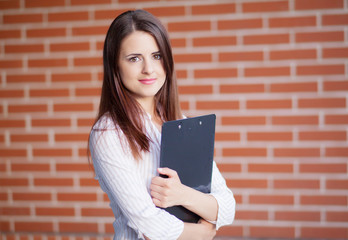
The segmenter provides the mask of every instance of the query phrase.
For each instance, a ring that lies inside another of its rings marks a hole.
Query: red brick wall
[[[191,116],[212,113],[217,114],[216,160],[237,200],[236,220],[233,225],[221,229],[217,235],[233,237],[316,238],[348,238],[348,142],[347,138],[348,120],[348,2],[344,0],[254,0],[160,1],[138,0],[12,0],[0,2],[0,188],[0,229],[3,240],[36,239],[92,239],[112,235],[112,217],[107,198],[99,188],[89,168],[86,157],[86,140],[98,106],[102,74],[102,49],[105,33],[113,18],[125,9],[144,8],[159,16],[170,32],[174,50],[182,104],[185,114]]]

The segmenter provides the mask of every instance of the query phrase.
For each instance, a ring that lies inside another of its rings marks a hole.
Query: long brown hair
[[[130,91],[126,89],[122,82],[119,71],[118,61],[120,53],[120,48],[122,40],[134,31],[143,31],[152,35],[156,41],[162,56],[163,66],[166,73],[166,79],[164,84],[155,97],[155,105],[158,115],[165,121],[175,120],[182,118],[178,97],[176,76],[174,70],[174,62],[170,43],[167,31],[158,19],[145,10],[126,11],[115,19],[110,26],[107,33],[104,44],[103,57],[104,73],[99,110],[95,123],[106,114],[110,116],[113,122],[124,134],[135,158],[139,158],[141,151],[149,151],[150,140],[145,133],[142,118],[143,110],[133,96]]]

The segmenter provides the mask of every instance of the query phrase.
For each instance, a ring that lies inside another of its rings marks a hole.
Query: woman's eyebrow
[[[140,56],[143,54],[136,53],[133,53],[129,54],[125,56],[126,58],[132,56]]]

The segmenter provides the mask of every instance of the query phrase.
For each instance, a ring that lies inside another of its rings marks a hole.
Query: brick
[[[41,74],[25,74],[21,75],[8,75],[6,80],[7,80],[8,83],[23,83],[40,82],[45,82],[45,75]]]
[[[303,226],[301,229],[301,237],[304,238],[315,238],[319,239],[320,238],[324,238],[329,239],[327,238],[336,239],[346,239],[348,234],[348,231],[346,227],[325,227],[321,226],[320,228],[318,227],[307,227]]]
[[[50,47],[50,51],[53,52],[62,52],[67,51],[65,52],[82,51],[89,51],[90,49],[89,43],[87,42],[78,42],[74,43],[61,43],[51,44]]]
[[[266,118],[263,116],[245,116],[229,117],[225,116],[227,117],[222,117],[222,125],[265,125],[266,123]]]
[[[268,184],[267,183],[267,179],[227,179],[226,183],[229,188],[239,188],[248,189],[253,188],[260,189],[267,188]]]
[[[248,164],[248,172],[253,173],[292,173],[293,171],[293,165],[291,164],[285,164],[267,163],[268,164],[263,163],[257,164],[259,163],[252,163]]]
[[[247,35],[243,37],[243,42],[245,45],[260,44],[278,44],[289,43],[290,39],[289,34],[264,34],[260,35]]]
[[[20,44],[22,45],[17,44],[15,45],[5,45],[5,53],[21,53],[19,54],[28,53],[43,53],[44,51],[44,45],[42,44]]]
[[[211,85],[194,85],[196,86],[190,85],[184,86],[179,86],[179,94],[211,94],[213,91],[213,89]]]
[[[190,8],[192,9],[191,11],[193,15],[197,15],[216,14],[222,14],[235,13],[236,9],[236,5],[232,3],[230,4],[221,4],[203,5],[194,5]]]
[[[34,221],[26,222],[17,222],[17,220],[14,224],[15,231],[18,232],[53,232],[53,223],[51,222],[32,222]]]
[[[88,5],[105,4],[111,4],[111,0],[71,0],[71,4],[72,6],[81,5]]]
[[[182,110],[189,110],[190,106],[189,108],[189,102],[187,101],[180,101],[180,103],[179,103]]]
[[[324,48],[322,54],[323,58],[348,58],[348,48]]]
[[[22,68],[23,65],[21,60],[0,60],[0,67],[1,69],[12,68]]]
[[[320,215],[321,215],[319,211],[276,211],[275,214],[275,220],[280,221],[309,221],[314,222],[312,221],[319,222],[321,218]]]
[[[23,149],[1,149],[1,157],[26,157],[27,155],[27,150]]]
[[[335,190],[333,189],[340,190],[348,190],[348,179],[341,179],[343,180],[339,179],[335,180],[333,179],[329,179],[327,180],[326,181],[326,189]]]
[[[348,124],[348,115],[340,115],[336,114],[338,115],[325,115],[325,124]]]
[[[219,46],[227,46],[236,45],[236,42],[237,40],[235,36],[220,36],[218,37],[199,37],[193,38],[193,46],[195,47],[214,46],[214,47]]]
[[[241,170],[241,164],[230,164],[224,163],[220,163],[219,162],[218,167],[221,172],[241,172],[242,168]]]
[[[29,38],[38,38],[57,37],[62,37],[66,36],[66,28],[43,28],[39,29],[28,29],[26,32],[26,36]]]
[[[222,62],[228,62],[232,61],[232,62],[236,61],[240,62],[241,61],[262,61],[264,57],[262,51],[245,51],[241,52],[223,52],[219,53],[219,61]]]
[[[290,67],[284,66],[286,67],[261,67],[245,68],[244,71],[244,76],[247,77],[265,77],[284,76],[290,76]]]
[[[344,80],[342,81],[327,81],[323,82],[323,87],[324,91],[347,91],[348,89],[348,81],[344,81]]]
[[[277,189],[320,189],[320,180],[309,180],[301,179],[295,180],[279,179],[275,179],[274,181],[273,179],[274,188]]]
[[[317,84],[316,82],[304,82],[300,83],[275,83],[270,85],[270,92],[317,92],[318,89]]]
[[[5,232],[9,232],[10,230],[10,223],[6,221],[7,222],[3,221],[0,221],[0,231]],[[8,237],[7,239],[9,239]]]
[[[343,65],[315,65],[305,66],[301,65],[303,66],[297,66],[296,71],[298,76],[299,75],[341,75],[345,74],[345,66]]]
[[[81,211],[81,215],[87,217],[113,217],[114,215],[111,209],[112,208],[82,208]]]
[[[51,7],[59,7],[65,6],[65,1],[63,0],[52,0],[48,1],[42,0],[26,0],[25,3],[25,7],[28,8],[34,8],[38,7],[42,8]]]
[[[71,178],[34,178],[34,186],[38,186],[36,187],[43,186],[50,186],[54,187],[67,186],[73,186],[73,179]]]
[[[32,97],[68,97],[69,95],[69,89],[31,89],[29,92],[29,96]]]
[[[346,141],[347,139],[347,135],[345,131],[301,131],[303,132],[299,132],[299,140],[304,141]]]
[[[347,196],[333,195],[328,196],[326,195],[304,195],[300,196],[300,203],[303,205],[313,205],[311,206],[318,205],[325,205],[330,206],[328,205],[346,206],[347,198]]]
[[[0,185],[2,188],[5,187],[28,187],[29,183],[28,179],[26,178],[0,178]]]
[[[74,62],[74,66],[102,66],[103,62],[102,58],[100,57],[88,57],[86,58],[75,58],[73,62]]]
[[[237,101],[197,101],[196,104],[196,109],[203,110],[210,110],[208,109],[215,110],[224,110],[239,109],[239,102]]]
[[[277,157],[319,157],[320,155],[320,149],[318,148],[274,148],[274,156]]]
[[[151,13],[157,17],[161,17],[178,16],[184,16],[185,14],[185,7],[183,6],[172,6],[168,7],[159,7],[145,8],[143,9]]]
[[[186,47],[186,39],[184,38],[173,38],[170,40],[172,48],[181,47]],[[103,47],[104,46],[101,46],[101,50]]]
[[[88,156],[89,150],[88,152],[87,148],[79,148],[78,151],[79,157],[88,157],[89,155]]]
[[[270,227],[266,226],[259,226],[261,227],[255,226],[250,226],[250,236],[253,237],[262,237],[281,238],[295,238],[295,228],[293,227],[284,227],[274,226]]]
[[[98,233],[98,224],[96,223],[84,223],[78,222],[80,223],[70,222],[62,222],[60,223],[59,224],[59,232],[65,233],[69,232],[70,233]]]
[[[218,141],[240,141],[240,133],[228,132],[216,132],[215,135],[215,140]]]
[[[71,124],[71,120],[69,119],[64,119],[54,118],[52,119],[32,119],[32,126],[35,127],[69,127]]]
[[[298,107],[301,108],[345,108],[346,106],[346,99],[344,98],[319,98],[317,99],[299,99],[298,102]]]
[[[348,25],[348,14],[327,14],[322,16],[322,25],[326,26],[335,25]]]
[[[67,171],[70,172],[87,172],[91,170],[92,169],[90,165],[87,163],[78,163],[70,164],[72,163],[67,164],[63,163],[57,163],[56,166],[56,171],[61,172]]]
[[[8,194],[6,193],[1,193],[0,191],[0,201],[7,201],[8,199]]]
[[[97,88],[76,88],[75,91],[75,95],[78,96],[100,96],[101,94],[101,88],[99,87]]]
[[[67,67],[68,65],[68,60],[66,59],[53,59],[49,58],[51,59],[29,59],[28,62],[28,67],[31,68],[39,68],[56,67]]]
[[[343,42],[344,40],[344,32],[342,31],[334,31],[330,32],[310,32],[296,33],[295,35],[296,43],[313,42]]]
[[[237,214],[236,215],[236,220],[268,220],[268,213],[267,211],[243,210],[239,210]]]
[[[89,17],[89,15],[87,11],[80,11],[76,12],[64,12],[52,13],[48,13],[48,21],[51,22],[61,22],[70,21],[68,22],[75,21],[88,21]]]
[[[346,147],[327,147],[325,151],[325,156],[330,157],[348,157],[348,148]]]
[[[218,21],[218,30],[229,30],[248,29],[253,29],[262,28],[263,26],[262,19],[260,18],[256,18],[254,19],[248,19],[230,20],[222,20]]]
[[[92,202],[97,200],[97,196],[96,193],[58,193],[57,197],[58,201],[67,202],[65,201],[80,202]]]
[[[299,165],[299,172],[302,173],[316,173],[314,174],[323,173],[345,173],[347,172],[346,167],[347,169],[347,165],[342,163],[342,164],[336,163],[338,164],[332,163],[324,163],[318,164],[320,163],[312,164],[307,164],[303,163]]]
[[[49,207],[36,207],[35,212],[37,216],[50,216],[54,217],[61,216],[68,216],[73,217],[75,216],[75,212],[74,208],[70,208],[54,207],[55,208]]]
[[[331,1],[323,0],[296,0],[295,3],[295,10],[304,10],[323,9],[328,9],[343,8],[343,0],[329,0]]]
[[[51,201],[52,198],[50,193],[43,193],[45,192],[37,193],[29,193],[27,192],[23,193],[19,193],[15,192],[17,193],[13,193],[13,200],[16,201]]]
[[[247,140],[250,141],[293,141],[292,132],[248,132],[247,135]]]
[[[91,127],[94,123],[95,120],[92,118],[79,118],[77,121],[78,126],[81,127],[86,126]]]
[[[54,104],[53,108],[54,110],[54,112],[67,112],[84,111],[93,111],[93,104],[91,103],[73,103],[69,104]]]
[[[256,2],[252,2],[244,3],[242,4],[242,8],[244,13],[257,12],[273,12],[284,11],[288,11],[288,2],[286,1],[260,2],[254,1]]]
[[[20,98],[24,97],[24,91],[22,90],[0,90],[0,99],[3,98]]]
[[[50,165],[45,163],[12,163],[11,166],[11,171],[16,172],[49,172],[50,170]]]
[[[53,148],[45,149],[35,149],[34,147],[33,152],[33,156],[36,157],[71,157],[72,155],[72,150],[70,149],[63,149],[65,148],[59,149],[51,149]]]
[[[124,9],[120,9],[104,10],[106,9],[97,10],[95,11],[94,16],[96,20],[107,19],[114,19],[120,14],[128,10],[135,10],[130,7],[131,8]]]
[[[198,54],[193,53],[191,54],[175,54],[174,57],[174,61],[177,63],[184,63],[201,62],[210,62],[212,61],[212,57],[210,53],[196,53]]]
[[[55,133],[55,141],[60,142],[66,142],[73,141],[75,142],[80,141],[87,142],[89,134],[87,133],[80,134],[76,133],[60,133],[62,134],[57,133],[56,135]]]
[[[32,105],[27,104],[25,105],[9,105],[8,108],[9,113],[20,113],[37,112],[47,112],[47,105],[39,104],[30,104]]]
[[[101,35],[105,36],[109,27],[110,26],[93,26],[91,27],[73,27],[72,30],[72,35],[75,36],[84,36],[97,35]]]
[[[317,116],[313,116],[310,115],[306,116],[273,116],[272,119],[272,124],[275,125],[318,125],[319,123],[319,117]]]
[[[326,220],[330,222],[348,222],[348,212],[344,211],[337,212],[335,211],[327,211],[326,214]]]
[[[224,78],[237,77],[237,69],[235,68],[222,68],[218,69],[200,69],[194,70],[194,78]]]
[[[270,51],[270,60],[281,60],[300,59],[316,59],[317,57],[316,49],[300,49],[298,50],[294,49],[292,50],[274,50]]]
[[[28,207],[1,207],[0,210],[1,214],[5,216],[29,216],[30,214],[30,208]]]
[[[20,0],[10,0],[6,1],[0,1],[0,8],[1,10],[10,9],[15,9],[20,8]]]
[[[198,31],[207,31],[211,30],[211,22],[209,21],[186,21],[184,22],[169,22],[168,24],[168,28],[169,32],[179,32]]]
[[[227,85],[224,84],[220,85],[220,90],[219,88],[220,93],[235,93],[233,94],[242,93],[261,93],[265,91],[265,88],[263,84],[239,84]]]
[[[98,181],[94,180],[96,179],[90,178],[81,178],[80,180],[80,184],[78,184],[82,187],[99,187],[99,185]]]
[[[222,228],[217,232],[217,236],[242,236],[243,234],[243,227],[241,226],[226,226]]]
[[[19,38],[21,37],[21,31],[19,30],[12,29],[10,30],[0,30],[0,39],[4,39]],[[1,5],[1,0],[0,3]]]
[[[3,17],[3,23],[6,24],[17,24],[21,23],[25,24],[30,23],[41,23],[43,20],[43,16],[40,12],[40,14],[5,14]]]
[[[265,148],[223,148],[222,151],[223,156],[230,157],[266,157],[267,155],[267,149]]]
[[[247,110],[248,109],[275,109],[292,108],[292,104],[291,100],[248,100],[246,103]]]
[[[302,17],[280,17],[270,18],[269,21],[269,27],[274,28],[282,28],[291,27],[289,28],[298,27],[308,27],[310,26],[315,27],[316,25],[316,16],[304,16]]]
[[[52,74],[52,82],[76,82],[87,81],[91,81],[92,78],[91,73],[61,73],[57,74]]]
[[[21,128],[25,127],[25,121],[23,120],[0,120],[0,127],[3,128]]]
[[[294,197],[289,195],[255,195],[251,194],[250,196],[249,194],[249,203],[252,204],[258,204],[283,205],[293,205],[294,203]]]

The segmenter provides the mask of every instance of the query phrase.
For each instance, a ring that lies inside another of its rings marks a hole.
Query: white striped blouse
[[[165,211],[155,206],[151,199],[150,190],[151,179],[158,174],[161,134],[151,121],[151,115],[145,116],[144,123],[148,137],[152,140],[150,143],[150,151],[142,154],[142,159],[137,161],[133,157],[127,143],[126,138],[121,131],[117,131],[110,117],[104,116],[95,124],[90,134],[90,140],[89,144],[96,176],[103,191],[108,195],[115,218],[113,225],[115,233],[114,240],[123,240],[144,239],[144,235],[151,239],[161,240],[162,239],[169,240],[178,238],[182,232],[184,227],[183,222]],[[234,218],[235,212],[235,201],[232,193],[226,184],[214,161],[212,179],[211,193],[216,199],[218,203],[218,217],[215,223],[217,230],[220,226],[231,224]]]

